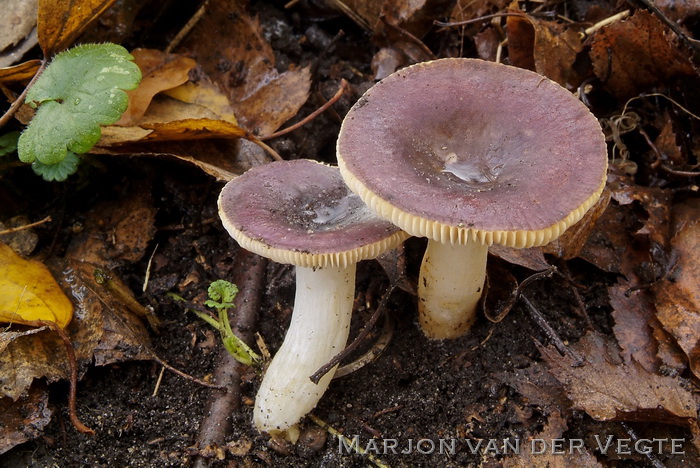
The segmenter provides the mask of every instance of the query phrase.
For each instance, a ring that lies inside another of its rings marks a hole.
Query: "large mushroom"
[[[290,325],[284,340],[265,373],[255,402],[254,422],[258,430],[272,434],[285,432],[315,407],[334,375],[335,368],[314,384],[309,377],[345,347],[348,336],[354,298],[356,263],[362,260],[373,258],[401,243],[408,235],[392,224],[379,218],[344,184],[337,168],[306,160],[295,160],[272,163],[254,168],[226,184],[219,197],[219,213],[225,228],[243,248],[278,262],[296,265],[296,296]]]
[[[343,120],[337,146],[338,165],[345,181],[373,211],[413,235],[429,238],[419,278],[419,320],[426,335],[433,339],[454,338],[463,334],[472,326],[484,283],[488,246],[495,243],[518,248],[540,246],[552,241],[578,220],[597,201],[605,186],[607,163],[606,143],[598,121],[574,95],[545,77],[524,69],[473,59],[442,59],[406,67],[381,81],[365,93]]]

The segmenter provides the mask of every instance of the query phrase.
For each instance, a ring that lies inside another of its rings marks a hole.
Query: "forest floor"
[[[502,0],[428,2],[418,7],[391,0],[346,2],[351,12],[339,12],[332,2],[302,0],[287,8],[280,2],[209,1],[183,9],[177,2],[115,2],[77,42],[117,42],[130,50],[149,49],[154,56],[134,54],[156,92],[130,98],[142,101],[143,112],[103,130],[103,138],[67,182],[43,182],[29,167],[0,156],[0,219],[6,228],[51,217],[52,221],[0,238],[25,256],[46,264],[75,306],[73,322],[66,329],[78,356],[77,416],[95,435],[78,433],[70,421],[68,363],[51,330],[4,329],[0,360],[3,395],[0,411],[0,467],[108,467],[217,466],[235,467],[476,466],[700,466],[699,389],[700,302],[698,168],[700,161],[700,85],[691,37],[700,37],[700,9],[690,1],[658,2],[659,12],[620,1],[507,2]],[[609,184],[602,200],[570,237],[545,250],[493,248],[489,261],[489,280],[496,297],[464,338],[432,342],[419,330],[414,292],[425,240],[412,238],[393,256],[359,264],[352,335],[357,335],[390,289],[385,313],[351,362],[392,329],[391,340],[380,355],[351,374],[335,379],[312,414],[349,438],[344,443],[308,417],[302,421],[299,442],[272,441],[252,426],[252,406],[261,376],[251,368],[228,364],[235,376],[230,427],[201,434],[211,417],[207,408],[219,391],[165,369],[162,362],[209,384],[226,359],[218,333],[172,297],[171,292],[201,307],[212,280],[233,280],[256,307],[231,320],[248,339],[258,333],[274,356],[289,323],[294,295],[294,268],[270,262],[254,266],[222,227],[215,203],[225,180],[272,159],[259,146],[212,131],[208,138],[193,138],[194,128],[180,128],[183,137],[146,142],[138,134],[148,123],[235,116],[237,124],[265,140],[283,159],[309,158],[334,164],[336,139],[344,114],[375,81],[412,62],[458,56],[497,60],[540,72],[580,96],[603,125],[610,148]],[[152,309],[161,322],[156,332],[135,317],[116,288]],[[262,138],[303,119],[343,89],[343,79],[349,83],[337,102],[310,122],[281,137]],[[163,92],[190,83],[188,106],[197,101],[207,112],[172,105],[175,94]],[[95,267],[110,272],[112,288],[96,283]],[[479,19],[474,23],[441,29],[432,22]],[[226,104],[202,104],[204,96],[225,96]],[[523,298],[505,306],[494,301],[517,293]],[[354,453],[344,445],[354,439],[367,453]],[[27,123],[18,116],[6,128],[19,131]],[[6,93],[21,93],[23,82],[6,84]],[[682,26],[679,38],[660,18]],[[14,370],[27,368],[28,379],[19,379]]]

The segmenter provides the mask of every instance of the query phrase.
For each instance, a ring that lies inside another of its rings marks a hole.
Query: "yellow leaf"
[[[25,260],[15,253],[11,248],[4,244],[0,244],[0,322],[15,323],[25,323],[40,320],[54,322],[63,329],[72,319],[73,307],[71,301],[67,298],[46,267],[41,262]]]

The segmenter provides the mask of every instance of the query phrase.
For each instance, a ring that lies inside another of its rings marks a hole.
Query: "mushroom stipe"
[[[224,226],[241,247],[278,262],[296,264],[296,294],[291,322],[283,343],[267,369],[256,398],[253,421],[259,430],[273,434],[282,432],[292,439],[296,423],[315,407],[328,386],[335,372],[335,367],[315,384],[309,377],[345,347],[348,338],[355,287],[355,265],[358,261],[373,258],[401,243],[408,235],[390,223],[379,218],[344,184],[337,168],[305,159],[272,163],[254,168],[228,183],[223,189],[219,198],[219,212]]]

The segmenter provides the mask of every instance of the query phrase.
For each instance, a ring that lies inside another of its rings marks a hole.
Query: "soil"
[[[313,413],[349,438],[358,435],[362,445],[371,438],[398,439],[397,452],[405,448],[409,439],[456,439],[456,454],[381,453],[376,456],[389,466],[462,467],[496,463],[504,457],[472,454],[465,440],[523,438],[541,431],[549,422],[550,412],[531,404],[506,381],[541,357],[536,343],[551,344],[550,337],[519,302],[499,324],[481,316],[467,337],[442,342],[425,339],[418,327],[414,296],[397,289],[387,308],[395,329],[392,340],[381,356],[352,374],[335,380]],[[159,228],[150,246],[158,246],[158,265],[152,273],[148,292],[136,295],[142,303],[152,305],[163,322],[160,334],[151,336],[156,354],[172,365],[196,378],[212,374],[220,349],[218,339],[202,321],[165,295],[182,283],[178,293],[189,299],[200,298],[212,280],[231,277],[238,247],[221,226],[216,213],[216,198],[221,185],[192,167],[166,160],[103,158],[100,165],[64,184],[42,185],[31,193],[16,208],[39,219],[48,214],[61,221],[61,230],[39,229],[42,249],[64,250],[74,234],[72,227],[83,221],[96,201],[115,200],[140,186],[150,189],[157,211],[156,224]],[[97,434],[90,437],[75,432],[67,416],[68,383],[51,384],[50,404],[55,414],[41,437],[13,449],[0,460],[0,466],[69,467],[144,467],[187,466],[197,454],[195,443],[210,390],[167,371],[160,378],[161,366],[149,360],[89,368],[78,385],[78,417]],[[335,67],[371,75],[369,64],[377,46],[354,23],[338,15],[314,18],[284,8],[280,2],[256,2],[250,7],[257,12],[282,70],[290,63],[315,64],[315,86],[327,95],[337,89],[338,79],[330,77]],[[358,467],[370,464],[366,457],[339,450],[339,442],[307,419],[301,424],[305,439],[296,446],[272,443],[252,428],[252,404],[260,376],[244,375],[241,411],[233,416],[235,429],[227,437],[228,449],[223,460],[210,457],[211,466]],[[360,74],[343,73],[355,86],[354,95],[342,99],[333,112],[326,113],[302,129],[272,143],[284,158],[302,156],[332,162],[340,117],[369,84]],[[536,282],[527,290],[531,300],[564,343],[575,343],[588,327],[569,283],[556,275]],[[273,354],[281,343],[293,298],[293,269],[270,263],[256,326]],[[606,288],[615,278],[580,260],[567,263],[594,328],[611,335],[611,320]],[[362,263],[358,272],[357,305],[353,329],[355,334],[377,303],[390,280],[376,261]],[[589,438],[591,434],[624,432],[618,422],[598,423],[582,412],[573,412],[563,437]],[[135,291],[140,291],[148,259],[117,268],[117,273]],[[423,241],[411,238],[407,246],[408,279],[415,282]],[[648,459],[615,460],[601,456],[599,460],[610,466],[653,466]],[[521,281],[532,272],[512,265],[510,269]],[[28,172],[14,181],[17,188],[33,181]],[[329,49],[325,49],[341,28],[346,33]],[[669,428],[670,433],[690,439],[685,431]],[[312,101],[299,115],[306,115],[316,106]],[[305,33],[309,39],[301,48],[298,39]],[[431,46],[439,40],[430,36],[426,40]],[[631,425],[639,432],[644,426]]]

